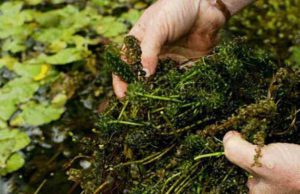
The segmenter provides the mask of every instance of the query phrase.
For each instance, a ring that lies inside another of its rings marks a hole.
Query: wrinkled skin
[[[208,54],[218,41],[218,32],[225,23],[225,18],[222,12],[215,7],[215,0],[159,0],[154,4],[148,8],[130,32],[129,34],[134,36],[141,41],[142,57],[142,63],[147,76],[154,74],[159,57],[168,56],[181,61],[188,59],[193,59]],[[249,180],[247,185],[251,194],[300,194],[300,146],[293,144],[286,144],[278,143],[265,146],[262,149],[261,167],[252,166],[254,159],[256,146],[242,139],[241,135],[236,132],[228,132],[224,138],[224,147],[226,157],[233,163],[244,169],[254,176]],[[117,76],[113,74],[113,85],[115,93],[118,98],[123,98],[126,94],[127,84]],[[233,0],[230,5],[232,13],[237,12],[243,6],[233,4],[238,2],[245,5],[249,4],[252,0],[240,0],[242,1]],[[230,2],[230,0],[225,1]]]
[[[226,134],[223,140],[226,157],[232,162],[250,173],[253,177],[249,178],[247,185],[249,189],[250,194],[300,194],[300,146],[294,144],[276,143],[264,146],[262,149],[262,157],[258,160],[262,165],[261,167],[253,166],[254,157],[256,154],[256,146],[244,140],[238,132],[232,131]]]
[[[176,60],[183,61],[190,59],[198,58],[207,54],[210,52],[217,42],[219,29],[225,24],[225,17],[219,9],[215,7],[215,2],[195,0],[159,0],[147,9],[136,24],[128,34],[135,36],[141,42],[142,56],[142,63],[147,76],[154,75],[159,56],[164,57],[171,57]],[[124,97],[128,85],[118,77],[113,74],[113,83],[115,94],[120,98]]]

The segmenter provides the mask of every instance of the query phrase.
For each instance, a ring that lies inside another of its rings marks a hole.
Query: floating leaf
[[[14,58],[10,56],[5,56],[2,58],[0,58],[0,68],[4,66],[5,66],[9,69],[12,70],[14,66],[14,65],[18,63],[17,59]]]
[[[73,18],[69,16],[73,16],[79,12],[78,8],[74,7],[76,6],[69,5],[61,9],[53,10],[47,12],[41,13],[39,15],[36,19],[37,23],[45,27],[59,27],[59,26],[64,24],[64,18],[69,18],[69,19]]]
[[[110,17],[103,17],[101,21],[100,20],[100,25],[97,29],[97,32],[102,35],[109,38],[118,36],[119,35],[126,32],[127,30],[125,24],[117,20],[116,18],[112,17],[108,16]]]
[[[1,145],[0,150],[0,169],[5,168],[6,166],[6,162],[11,153],[13,153],[13,146],[15,142],[13,138],[11,139],[5,139],[0,141]]]
[[[52,42],[49,46],[48,48],[50,52],[55,53],[56,53],[66,48],[67,47],[67,43],[63,41],[59,40],[55,40],[57,41]]]
[[[13,126],[37,126],[49,123],[50,122],[59,119],[62,114],[65,110],[65,108],[63,107],[56,107],[52,105],[44,104],[38,104],[36,103],[31,101],[23,106],[22,108],[22,112],[14,117],[11,121],[10,124]]]
[[[22,43],[24,43],[23,40],[15,38],[9,38],[5,40],[2,46],[2,50],[5,51],[12,51],[10,52],[15,53],[26,50],[26,46]]]
[[[57,94],[53,99],[51,103],[52,103],[53,107],[59,108],[64,106],[68,98],[66,94],[59,93],[61,94]]]
[[[43,2],[43,0],[25,0],[25,3],[31,5],[37,5]]]
[[[4,120],[8,120],[11,116],[17,109],[17,105],[30,99],[38,88],[39,87],[38,83],[32,81],[31,79],[23,77],[24,78],[18,78],[11,81],[7,83],[4,87],[0,89],[0,119]]]
[[[141,12],[137,10],[133,9],[132,8],[129,12],[122,14],[122,16],[121,17],[126,20],[130,22],[132,24],[136,23],[140,17],[141,16]]]
[[[16,129],[8,130],[10,129],[3,129],[5,130],[0,130],[0,144],[1,142],[0,151],[0,176],[4,175],[8,173],[18,169],[23,165],[24,161],[23,157],[18,153],[14,153],[20,150],[29,144],[30,140],[28,136],[24,133]]]
[[[39,81],[45,78],[47,75],[51,67],[49,66],[51,65],[46,64],[42,64],[44,65],[41,65],[39,74],[34,77],[35,82],[36,81]]]
[[[63,65],[74,62],[82,60],[86,57],[87,53],[86,53],[82,50],[80,50],[76,48],[67,48],[54,55],[49,56],[43,55],[40,56],[39,60],[49,64],[56,65]]]
[[[63,39],[62,36],[67,33],[69,33],[70,32],[63,29],[55,28],[56,27],[52,28],[42,29],[34,34],[33,37],[36,41],[43,43],[49,43]],[[70,35],[72,35],[71,33]]]
[[[13,16],[19,13],[23,5],[23,3],[19,1],[9,1],[11,2],[6,2],[1,5],[0,8],[0,10],[4,16],[5,15]]]
[[[4,123],[4,121],[0,119],[0,130],[7,129],[8,127],[6,123],[5,121]]]
[[[21,154],[19,153],[15,153],[10,157],[9,157],[6,163],[6,167],[2,169],[0,167],[0,176],[3,176],[7,174],[15,171],[19,169],[24,165],[25,161]]]

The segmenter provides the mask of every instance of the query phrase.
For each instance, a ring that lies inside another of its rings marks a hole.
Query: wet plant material
[[[283,142],[300,143],[299,122],[299,101],[300,72],[287,66],[280,66],[273,62],[272,57],[259,48],[249,48],[241,38],[230,42],[225,42],[216,48],[212,55],[202,58],[192,66],[188,68],[171,60],[164,60],[159,62],[157,73],[148,79],[139,79],[140,75],[136,68],[122,60],[120,48],[109,48],[106,55],[107,65],[112,67],[112,71],[127,81],[131,79],[128,88],[127,97],[120,101],[113,98],[104,112],[100,114],[93,136],[84,137],[81,141],[81,157],[85,157],[92,165],[88,168],[83,169],[73,164],[73,169],[69,170],[69,178],[81,185],[85,193],[215,193],[248,193],[245,185],[248,174],[228,162],[224,156],[222,141],[224,134],[230,130],[240,131],[247,140],[258,145],[257,153],[253,158],[253,165],[260,165],[260,148],[266,144],[279,141]],[[126,38],[125,45],[129,45],[126,41],[132,42],[126,52],[135,55],[135,67],[141,67],[139,47],[133,37]]]
[[[288,59],[292,53],[292,46],[299,45],[300,35],[300,14],[299,10],[300,2],[297,0],[285,0],[281,1],[271,0],[262,0],[256,1],[250,6],[232,18],[229,22],[227,29],[232,33],[237,36],[246,36],[249,42],[252,43],[263,45],[264,47],[272,52],[276,53],[276,57],[280,60],[285,60],[289,63],[292,63],[292,59]]]
[[[130,83],[134,82],[138,80],[144,80],[144,78],[146,74],[143,70],[141,63],[141,56],[142,52],[140,47],[139,45],[140,43],[135,37],[131,36],[126,36],[124,39],[124,44],[123,48],[118,48],[118,46],[116,45],[112,45],[108,47],[106,52],[105,55],[105,59],[110,68],[114,74],[118,75],[120,77],[125,81],[128,83]],[[119,51],[122,50],[122,52]]]

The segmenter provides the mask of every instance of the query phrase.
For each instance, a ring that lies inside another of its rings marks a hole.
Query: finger
[[[267,184],[263,181],[261,181],[249,188],[249,194],[277,194],[281,193],[282,194],[282,192],[276,192],[276,190],[272,189],[269,184]]]
[[[146,31],[145,35],[141,44],[142,55],[141,60],[143,66],[146,73],[146,77],[150,77],[149,76],[154,74],[155,72],[158,61],[158,57],[161,50],[163,44],[165,43],[166,39],[165,35],[160,31],[159,26],[157,26],[154,28],[150,27],[149,30]]]
[[[123,81],[120,77],[114,74],[112,75],[113,81],[113,87],[115,95],[120,99],[125,97],[126,95],[127,87],[127,83]]]
[[[248,178],[247,185],[248,189],[250,190],[255,187],[255,184],[256,186],[259,182],[260,181],[259,178],[257,178],[252,176]]]
[[[140,42],[142,41],[147,28],[147,26],[149,23],[149,21],[153,19],[153,17],[151,13],[154,8],[155,4],[154,4],[148,8],[142,15],[135,24],[128,34],[136,37]]]
[[[133,28],[132,28],[128,34],[129,35],[133,36],[141,42],[143,39],[145,32],[146,28],[143,23],[139,22],[137,22]]]
[[[257,154],[256,152],[257,146],[254,145],[250,143],[243,139],[240,133],[233,131],[229,131],[224,137],[223,141],[224,145],[225,155],[226,156],[228,160],[254,175],[256,174],[260,175],[264,175],[268,173],[268,172],[264,166],[260,167],[256,165],[252,165],[254,164],[254,158]],[[260,162],[263,163],[262,159]]]

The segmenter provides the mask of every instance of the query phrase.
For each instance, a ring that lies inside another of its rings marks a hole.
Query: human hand
[[[278,143],[267,145],[262,148],[262,157],[258,159],[262,165],[261,167],[253,166],[254,161],[254,157],[256,154],[256,146],[244,140],[238,132],[232,131],[226,134],[223,140],[225,152],[225,156],[233,163],[249,172],[253,177],[249,179],[247,184],[250,194],[300,194],[300,145],[292,144]]]
[[[147,77],[155,73],[155,71],[159,56],[167,56],[177,60],[197,58],[205,55],[210,52],[215,45],[218,39],[218,30],[222,27],[226,20],[224,14],[216,5],[216,0],[159,0],[147,9],[136,24],[128,34],[135,36],[141,43],[142,54],[141,61]],[[113,85],[115,93],[119,98],[124,97],[127,89],[127,84],[119,77],[113,74]]]

